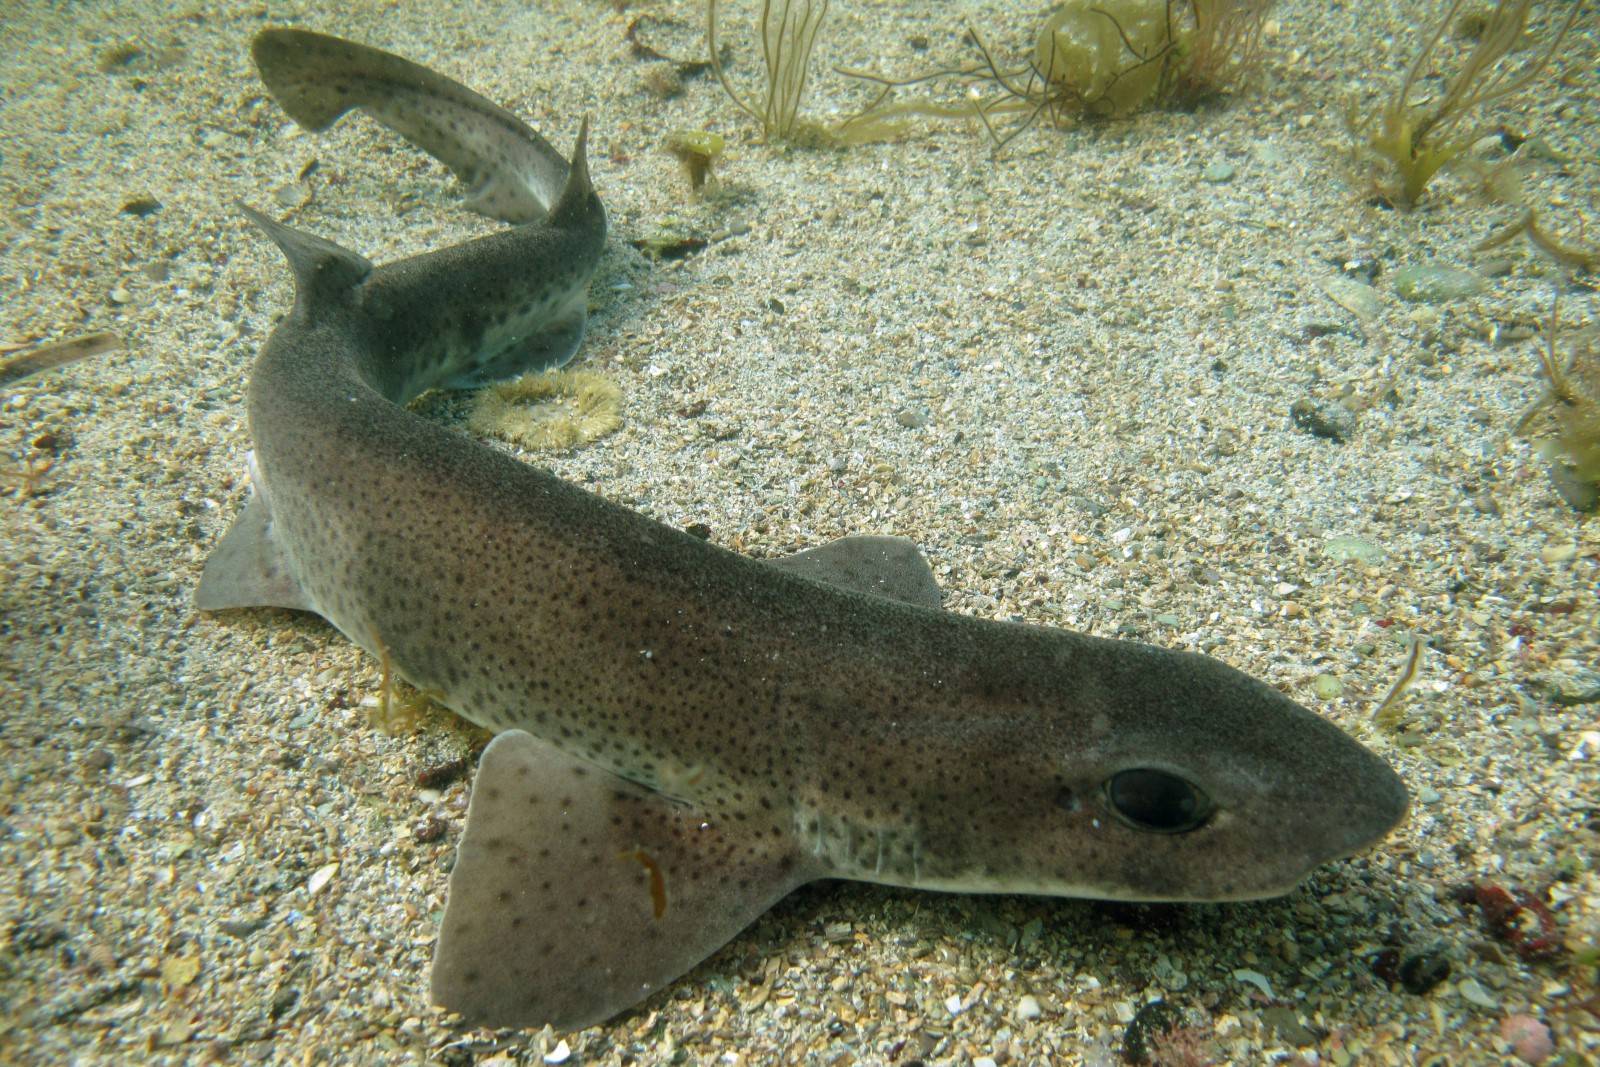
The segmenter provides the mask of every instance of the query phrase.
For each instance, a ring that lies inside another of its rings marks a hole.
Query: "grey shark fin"
[[[329,127],[348,111],[359,108],[447,166],[466,188],[469,209],[515,225],[544,218],[566,183],[569,164],[547,141],[508,111],[453,80],[396,55],[349,41],[297,29],[268,29],[256,36],[251,51],[263,81],[274,97],[298,124],[317,131]]]
[[[500,733],[483,754],[454,868],[431,976],[433,1000],[477,1024],[498,1027],[555,1027],[564,1031],[597,1023],[636,1003],[706,958],[794,888],[813,877],[787,835],[732,819],[722,820],[566,755],[523,731]]]
[[[551,221],[558,224],[565,218],[576,217],[580,219],[591,210],[591,202],[596,197],[587,162],[587,142],[589,131],[588,118],[586,114],[581,121],[566,176],[558,197],[550,208]]]
[[[254,493],[232,526],[207,559],[194,599],[197,608],[207,611],[264,606],[316,611],[314,604],[295,579],[273,536],[270,510],[263,496]]]
[[[861,535],[847,537],[785,557],[768,561],[773,566],[839,587],[937,610],[942,607],[942,593],[927,561],[914,542],[900,537]]]
[[[270,237],[283,253],[295,277],[297,301],[317,302],[335,299],[357,286],[369,276],[374,268],[369,260],[328,240],[285,225],[241,202],[237,206],[254,224]]]

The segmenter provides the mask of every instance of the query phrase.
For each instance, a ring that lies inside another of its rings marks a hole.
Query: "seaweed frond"
[[[1554,487],[1577,512],[1592,512],[1600,507],[1600,351],[1595,347],[1593,331],[1575,340],[1568,358],[1563,365],[1556,343],[1560,330],[1558,311],[1553,307],[1544,347],[1538,353],[1548,384],[1545,394],[1518,420],[1516,434],[1540,442],[1539,452],[1546,461]]]
[[[390,651],[375,627],[369,627],[369,641],[377,652],[380,668],[379,693],[363,700],[361,705],[366,708],[368,723],[390,736],[398,736],[418,730],[424,720],[436,707],[454,717],[444,703],[444,694],[437,690],[416,688],[405,682],[394,663]]]
[[[1168,82],[1160,91],[1161,97],[1179,107],[1190,107],[1246,81],[1259,65],[1266,17],[1276,0],[1190,0],[1191,31],[1178,35],[1181,53],[1166,73]]]
[[[1424,653],[1428,646],[1428,638],[1414,633],[1408,640],[1407,660],[1400,674],[1372,714],[1372,721],[1386,732],[1397,732],[1403,721],[1399,700],[1417,677]]]
[[[723,68],[717,37],[717,0],[707,0],[707,38],[710,64],[725,91],[735,104],[758,122],[766,140],[795,139],[808,126],[799,117],[808,79],[811,56],[820,30],[829,10],[829,0],[775,0],[763,0],[759,22],[762,51],[766,74],[763,97],[758,103],[748,100],[736,90]]]
[[[115,333],[102,332],[37,346],[30,350],[0,362],[0,389],[49,369],[69,365],[97,355],[122,349],[122,341]]]
[[[1576,3],[1532,59],[1516,68],[1502,62],[1525,35],[1533,0],[1498,0],[1483,20],[1478,39],[1438,97],[1424,103],[1415,102],[1419,80],[1439,61],[1438,47],[1466,0],[1449,0],[1442,15],[1433,26],[1395,90],[1378,112],[1376,121],[1358,122],[1352,113],[1350,124],[1361,150],[1394,172],[1379,185],[1386,196],[1405,211],[1414,207],[1438,172],[1461,156],[1481,134],[1476,115],[1487,106],[1505,100],[1530,86],[1549,66],[1575,22],[1582,5]]]
[[[1483,251],[1506,245],[1519,236],[1524,236],[1535,249],[1562,267],[1574,271],[1593,271],[1600,267],[1600,248],[1564,242],[1539,224],[1536,208],[1525,208],[1513,221],[1492,232],[1473,248],[1477,251]]]
[[[678,160],[681,168],[690,185],[691,193],[696,196],[700,196],[709,184],[715,187],[716,178],[714,172],[715,163],[722,156],[725,146],[725,139],[719,134],[702,130],[686,131],[670,133],[665,143],[668,153]]]
[[[965,66],[949,67],[898,80],[863,71],[841,70],[848,76],[877,83],[888,91],[942,80],[962,86],[968,97],[960,106],[924,101],[881,103],[867,115],[975,119],[983,125],[1000,150],[1044,116],[1058,126],[1082,118],[1117,118],[1157,102],[1189,107],[1243,80],[1257,64],[1266,16],[1275,0],[1067,0],[1048,14],[1035,35],[1031,58],[1014,68],[1001,65],[977,28],[968,28],[983,61]],[[1000,127],[1006,119],[1017,119],[1003,134]]]

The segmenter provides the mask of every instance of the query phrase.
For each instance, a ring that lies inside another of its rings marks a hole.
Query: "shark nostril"
[[[1070,787],[1062,786],[1057,789],[1052,802],[1058,807],[1069,812],[1074,812],[1080,809],[1081,804],[1075,792]]]

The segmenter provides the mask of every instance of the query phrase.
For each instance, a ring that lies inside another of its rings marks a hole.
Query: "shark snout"
[[[1335,814],[1332,824],[1344,828],[1341,837],[1332,842],[1328,860],[1344,858],[1361,852],[1385,838],[1406,819],[1409,808],[1409,792],[1400,776],[1381,758],[1356,742],[1349,741],[1359,754],[1350,761],[1356,765],[1344,777],[1341,788],[1345,812]]]

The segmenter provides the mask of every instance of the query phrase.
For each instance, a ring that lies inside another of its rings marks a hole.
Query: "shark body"
[[[582,334],[585,287],[605,241],[605,216],[588,178],[582,133],[570,165],[519,120],[460,85],[393,55],[313,33],[269,29],[253,46],[262,77],[292,117],[317,129],[359,106],[449,164],[468,186],[474,206],[515,225],[489,237],[384,266],[251,213],[285,251],[298,279],[295,306],[264,346],[249,383],[254,496],[209,561],[195,599],[206,610],[267,604],[313,610],[465,718],[499,732],[481,760],[431,976],[434,999],[480,1024],[572,1028],[605,1020],[681,975],[794,888],[818,878],[849,878],[930,889],[1156,900],[1234,900],[1285,893],[1316,865],[1356,852],[1384,836],[1406,813],[1406,790],[1387,765],[1357,742],[1268,686],[1206,656],[943,612],[928,565],[907,541],[854,537],[777,563],[747,559],[621,507],[405,410],[403,401],[432,386],[469,384],[569,359]]]

